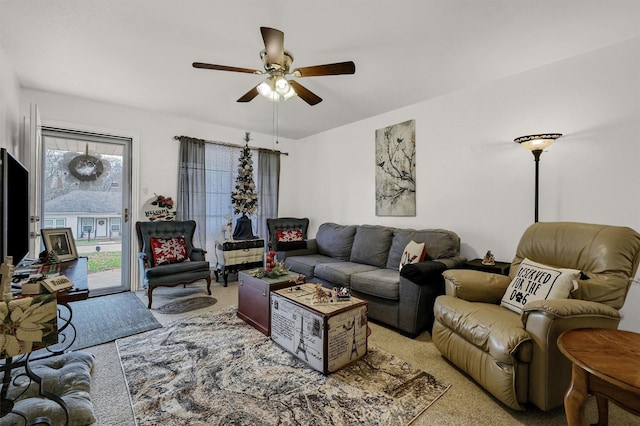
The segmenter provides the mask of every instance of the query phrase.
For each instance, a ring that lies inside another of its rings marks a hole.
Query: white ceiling
[[[270,134],[273,128],[273,103],[259,96],[249,103],[236,103],[237,99],[265,77],[256,75],[197,69],[190,65],[197,61],[262,70],[259,51],[264,48],[259,28],[266,25],[285,32],[285,46],[296,58],[291,68],[352,60],[356,63],[356,75],[308,77],[298,81],[325,100],[313,108],[297,97],[279,104],[279,136],[297,139],[451,92],[518,73],[640,36],[640,0],[232,0],[228,1],[160,0],[0,0],[0,42],[23,88],[66,94],[151,110],[237,128]]]

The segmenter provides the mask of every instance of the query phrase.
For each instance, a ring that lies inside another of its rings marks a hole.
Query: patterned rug
[[[117,345],[131,394],[135,415],[139,425],[277,425],[407,425],[445,393],[449,386],[441,384],[432,376],[391,355],[369,345],[369,354],[355,363],[327,377],[308,367],[238,318],[233,309],[219,314],[209,313],[182,319],[160,329],[118,340]]]

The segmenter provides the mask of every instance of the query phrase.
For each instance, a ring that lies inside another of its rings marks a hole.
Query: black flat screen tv
[[[0,264],[6,256],[13,256],[13,265],[17,265],[21,260],[29,254],[30,238],[29,183],[29,172],[27,168],[8,152],[5,148],[0,148],[0,175],[1,179],[0,188],[0,212]]]

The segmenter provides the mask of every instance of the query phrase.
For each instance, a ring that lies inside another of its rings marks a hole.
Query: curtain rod
[[[204,143],[214,144],[224,146],[238,148],[244,148],[244,145],[230,143],[226,142],[212,141],[196,138],[185,136],[174,136],[174,140],[181,141],[182,139]],[[271,152],[286,156],[290,155],[286,152],[283,152],[276,150],[266,148],[254,147],[250,147],[251,149],[255,149],[259,151],[267,152]]]

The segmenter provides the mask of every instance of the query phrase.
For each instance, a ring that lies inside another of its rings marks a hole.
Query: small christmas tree
[[[251,152],[248,145],[249,135],[247,131],[245,138],[246,144],[243,148],[239,159],[238,172],[236,180],[235,190],[232,194],[232,202],[235,214],[252,215],[256,213],[257,209],[257,195],[255,191],[256,187],[253,178],[253,162]]]
[[[231,201],[234,208],[234,214],[242,214],[242,216],[237,222],[233,237],[240,240],[251,239],[255,238],[252,232],[251,222],[246,216],[247,214],[252,215],[256,214],[258,197],[255,191],[256,187],[253,178],[253,162],[251,152],[248,145],[250,132],[246,132],[245,137],[246,144],[243,148],[239,159],[238,172],[235,189],[236,189],[231,195]],[[249,229],[245,229],[248,221]],[[244,221],[244,225],[240,224]]]

